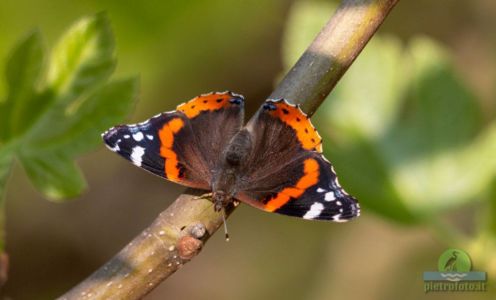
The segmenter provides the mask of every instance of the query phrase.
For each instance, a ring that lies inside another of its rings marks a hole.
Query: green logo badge
[[[443,252],[438,259],[438,272],[432,271],[426,271],[423,275],[425,293],[432,292],[448,291],[452,292],[457,291],[464,292],[469,291],[473,292],[478,291],[486,291],[486,273],[481,271],[471,271],[472,265],[469,255],[465,251],[458,249],[452,248]]]
[[[467,253],[462,250],[458,249],[451,248],[443,252],[439,258],[438,263],[438,268],[439,272],[470,272],[471,268],[471,262],[470,258]]]

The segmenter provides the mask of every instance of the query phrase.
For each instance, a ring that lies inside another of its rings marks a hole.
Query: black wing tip
[[[124,125],[119,125],[111,128],[101,134],[101,136],[105,144],[110,150],[114,152],[118,152],[120,150],[119,148],[119,144],[122,140],[122,129],[127,127]]]
[[[106,141],[110,139],[117,134],[120,127],[122,127],[122,125],[118,125],[110,128],[106,131],[101,134],[102,137],[104,141]]]
[[[359,206],[354,210],[351,210],[347,212],[343,212],[343,213],[334,217],[341,221],[341,220],[344,222],[353,220],[359,217],[361,212]]]
[[[338,222],[346,222],[357,218],[360,216],[361,210],[360,206],[358,202],[354,197],[347,195],[346,197],[338,198],[336,199],[336,203],[341,203],[338,210],[338,214],[333,215],[330,220]]]
[[[113,128],[110,128],[106,131],[101,134],[102,139],[105,141],[116,132],[116,127],[111,127]]]

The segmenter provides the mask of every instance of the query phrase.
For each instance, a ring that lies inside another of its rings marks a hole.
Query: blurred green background
[[[343,224],[312,222],[264,213],[242,204],[228,221],[232,241],[225,243],[222,235],[214,236],[200,255],[152,292],[146,299],[399,299],[435,298],[440,299],[494,299],[496,268],[496,124],[494,120],[496,109],[496,2],[489,0],[463,1],[447,0],[435,1],[421,0],[400,2],[315,116],[316,127],[324,138],[324,151],[335,166],[343,186],[362,202],[362,216],[354,222]],[[249,115],[255,111],[281,76],[295,61],[335,9],[335,1],[121,1],[1,0],[0,5],[0,71],[6,68],[10,52],[19,40],[35,28],[39,28],[47,54],[70,26],[83,17],[105,11],[115,38],[117,63],[111,82],[139,75],[138,103],[131,109],[132,92],[125,94],[126,104],[115,116],[131,112],[126,122],[141,121],[161,111],[168,111],[183,101],[204,92],[230,90],[246,95]],[[88,184],[83,194],[63,203],[47,201],[34,187],[19,164],[15,165],[6,189],[7,248],[10,258],[9,280],[0,293],[6,299],[50,299],[60,295],[83,279],[112,256],[145,227],[180,194],[183,188],[141,171],[101,146],[76,157]],[[470,254],[475,270],[487,271],[490,279],[487,293],[423,293],[422,271],[435,271],[439,255],[449,247],[462,248]],[[0,100],[8,94],[7,80],[0,81]],[[36,185],[48,194],[41,182]]]

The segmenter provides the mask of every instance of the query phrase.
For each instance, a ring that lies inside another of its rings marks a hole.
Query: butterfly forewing
[[[186,186],[208,190],[211,186],[212,173],[228,140],[238,131],[242,125],[244,115],[243,110],[244,100],[242,96],[227,92],[225,93],[214,93],[198,96],[187,102],[178,106],[176,111],[162,113],[142,123],[131,125],[122,125],[112,128],[103,134],[103,138],[109,149],[116,152],[136,165],[157,175]]]

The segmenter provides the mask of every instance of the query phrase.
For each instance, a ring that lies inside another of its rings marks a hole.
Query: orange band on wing
[[[296,106],[291,105],[282,100],[278,102],[272,102],[277,107],[269,112],[272,116],[276,117],[289,126],[294,129],[298,139],[304,149],[309,150],[315,150],[322,153],[321,139],[322,140],[320,136],[314,127],[311,123],[308,117]]]
[[[167,178],[172,181],[178,181],[182,176],[181,171],[178,165],[178,161],[176,153],[172,149],[174,142],[174,135],[179,132],[184,125],[184,121],[179,118],[173,118],[162,127],[159,131],[159,136],[161,143],[160,151],[160,155],[165,159],[165,164],[164,171]]]
[[[229,99],[231,99],[232,95],[228,93],[215,93],[203,95],[196,97],[189,101],[178,106],[177,110],[182,112],[190,119],[198,116],[201,112],[206,111],[214,111],[222,108],[230,104]]]
[[[318,162],[313,158],[309,158],[304,161],[304,176],[298,180],[295,186],[285,188],[274,196],[265,204],[264,209],[267,211],[272,212],[278,209],[287,203],[291,198],[295,199],[299,197],[304,193],[306,189],[318,183],[320,173],[319,168]]]

